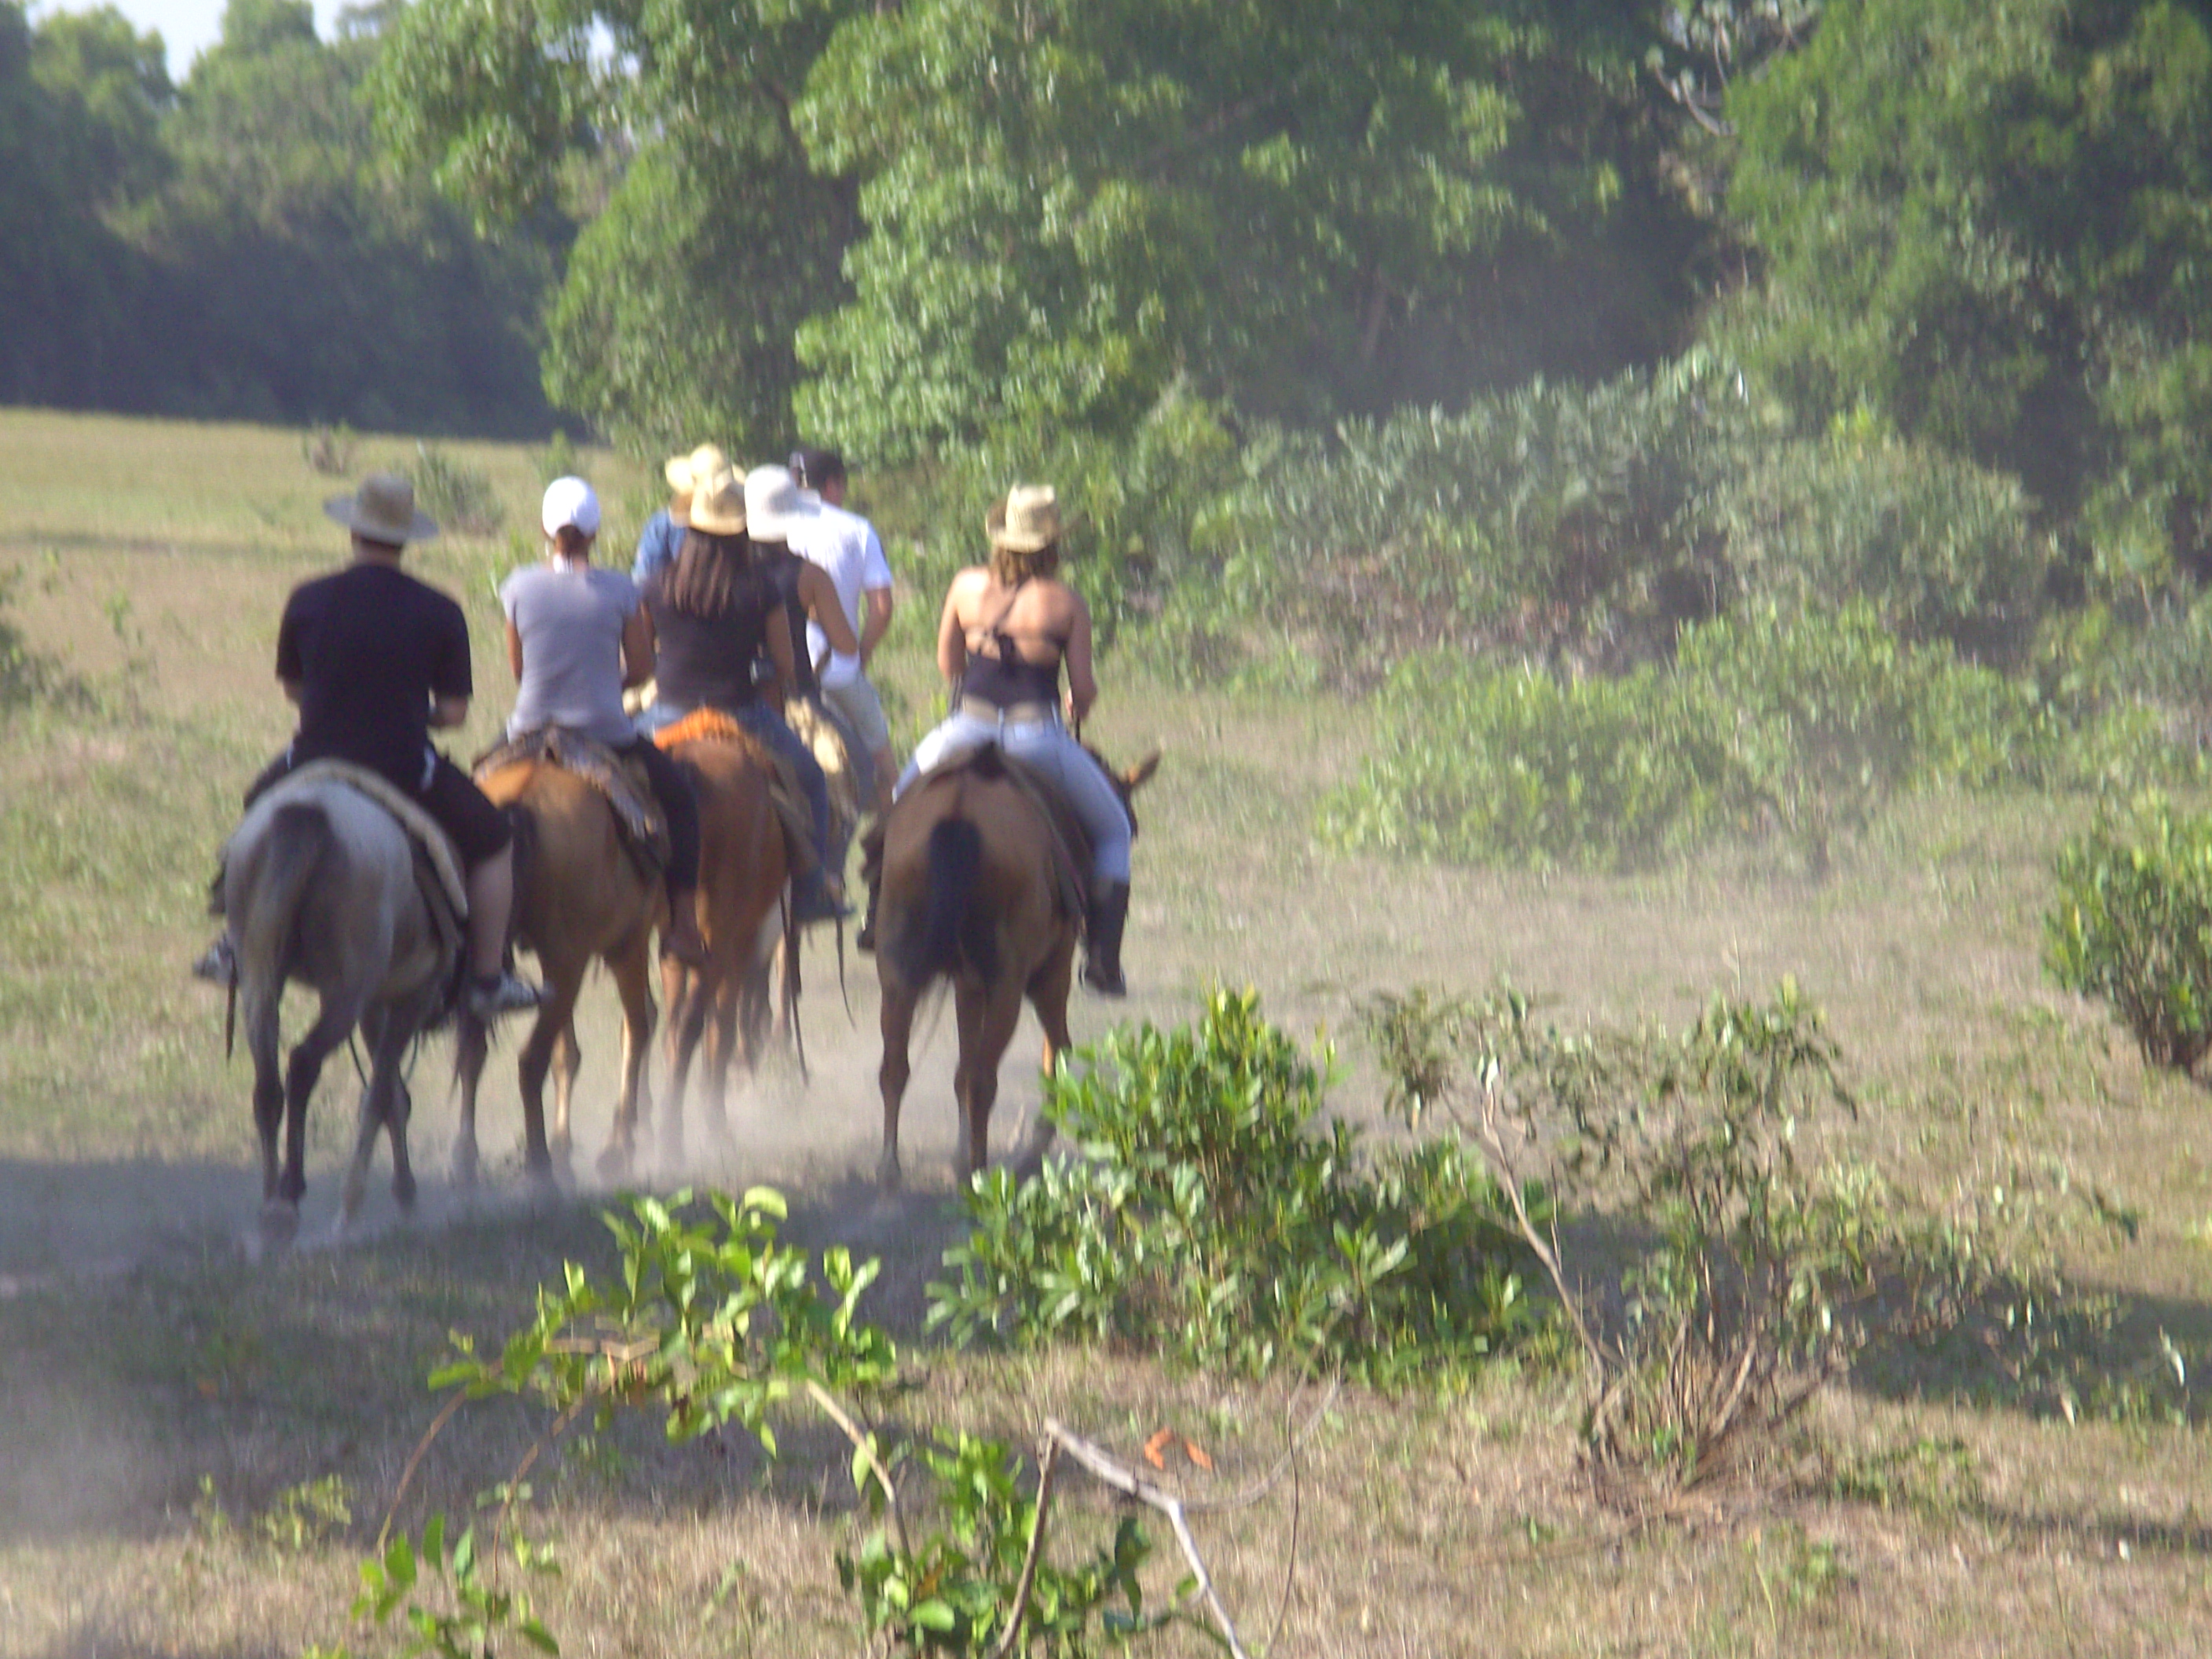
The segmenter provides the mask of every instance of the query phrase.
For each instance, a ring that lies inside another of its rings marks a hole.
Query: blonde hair
[[[993,547],[989,566],[993,577],[1001,586],[1011,587],[1032,578],[1054,576],[1060,565],[1059,546],[1056,541],[1035,550],[1020,550],[1001,545]]]

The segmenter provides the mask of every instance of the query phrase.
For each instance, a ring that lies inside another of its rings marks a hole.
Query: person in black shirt
[[[295,588],[287,603],[277,635],[276,677],[301,714],[294,739],[247,792],[248,806],[296,765],[319,759],[343,760],[374,772],[416,799],[450,836],[467,873],[471,1011],[483,1019],[537,1005],[536,989],[504,971],[502,962],[514,894],[510,825],[461,769],[432,747],[429,732],[464,723],[473,689],[465,617],[453,599],[400,570],[404,544],[435,534],[436,525],[414,508],[412,487],[403,477],[380,474],[364,480],[356,495],[328,501],[325,512],[352,531],[352,563]],[[226,982],[235,975],[226,933],[196,968],[202,976]]]

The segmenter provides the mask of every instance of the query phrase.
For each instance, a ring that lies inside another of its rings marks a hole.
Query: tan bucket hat
[[[688,515],[688,527],[708,535],[733,536],[747,532],[746,499],[743,483],[726,465],[694,489]]]
[[[390,546],[429,539],[439,532],[436,522],[416,508],[414,489],[408,479],[394,473],[380,472],[365,477],[354,495],[335,497],[325,501],[325,514],[364,538]]]
[[[1060,540],[1064,528],[1054,489],[1052,485],[1015,485],[1002,503],[994,503],[987,514],[986,528],[992,546],[1022,552],[1037,552]]]

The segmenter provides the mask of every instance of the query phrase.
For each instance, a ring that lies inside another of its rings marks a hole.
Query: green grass
[[[1345,1042],[1333,1104],[1373,1115],[1372,1060],[1351,1038],[1361,1004],[1419,981],[1477,989],[1502,973],[1563,1020],[1681,1022],[1717,988],[1754,994],[1791,973],[1828,1012],[1863,1110],[1829,1149],[1876,1159],[1924,1201],[1976,1219],[2100,1297],[2052,1331],[2043,1370],[2014,1376],[1961,1354],[1887,1354],[1822,1406],[1826,1443],[1779,1493],[1633,1525],[1596,1504],[1573,1475],[1574,1390],[1547,1375],[1498,1375],[1465,1399],[1340,1401],[1301,1464],[1294,1576],[1279,1653],[2131,1654],[2212,1650],[2211,1473],[2196,1373],[2212,1358],[2212,1136],[2202,1091],[2145,1068],[2100,1012],[2048,990],[2036,961],[2057,842],[2087,807],[2028,798],[1912,800],[1846,851],[1824,884],[1746,854],[1626,878],[1540,877],[1335,857],[1310,834],[1325,794],[1364,753],[1359,709],[1324,699],[1288,701],[1164,691],[1107,663],[1096,736],[1117,756],[1160,745],[1167,759],[1141,805],[1127,1008],[1082,1001],[1079,1040],[1118,1018],[1182,1020],[1208,982],[1251,983],[1292,1033]],[[344,1638],[355,1553],[368,1542],[434,1405],[421,1382],[453,1327],[495,1339],[566,1255],[605,1261],[589,1199],[526,1212],[509,1183],[473,1214],[434,1191],[438,1224],[339,1250],[246,1261],[234,1243],[258,1199],[242,1063],[224,1064],[219,1000],[183,976],[205,936],[203,883],[240,787],[287,728],[270,639],[286,587],[341,554],[295,434],[0,411],[0,564],[25,573],[15,615],[33,648],[59,660],[82,691],[68,704],[0,715],[0,1652],[258,1656]],[[535,1478],[569,1569],[547,1615],[572,1652],[848,1654],[858,1645],[829,1560],[849,1524],[849,1485],[833,1438],[796,1431],[782,1467],[766,1471],[749,1447],[672,1451],[640,1427]],[[856,968],[848,1025],[826,951],[810,963],[814,1070],[755,1091],[705,1174],[795,1196],[795,1231],[886,1258],[873,1307],[907,1340],[948,1233],[949,1033],[920,1058],[908,1116],[917,1193],[879,1206],[860,1176],[873,1162],[874,983]],[[904,1420],[1023,1437],[1047,1411],[1131,1455],[1155,1427],[1200,1438],[1224,1489],[1271,1462],[1310,1395],[1166,1374],[1140,1360],[915,1352]],[[458,748],[490,732],[509,702],[489,585],[529,552],[514,532],[440,541],[419,567],[465,599],[477,635],[478,708]],[[1265,1637],[1293,1551],[1288,1493],[1208,1521],[1201,1535],[1249,1636]],[[451,1504],[501,1478],[534,1425],[514,1408],[486,1408],[427,1471],[429,1497]],[[352,1522],[287,1553],[253,1530],[286,1492],[341,1476]],[[580,1152],[611,1102],[611,996],[595,987],[584,1020]],[[936,595],[907,592],[884,665],[918,719]],[[327,1205],[352,1090],[341,1065],[316,1104],[313,1200]],[[416,1085],[418,1162],[434,1170],[449,1123],[434,1047]],[[465,447],[499,481],[512,526],[533,518],[532,456]],[[509,1051],[494,1061],[483,1131],[489,1152],[518,1135]],[[1035,1090],[1026,1033],[1011,1057],[1001,1114],[1017,1115]],[[611,540],[642,505],[611,461]],[[410,452],[399,439],[360,441],[364,462]],[[2160,1333],[2178,1347],[2190,1389],[2175,1389]]]

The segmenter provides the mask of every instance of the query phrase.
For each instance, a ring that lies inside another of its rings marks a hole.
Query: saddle
[[[1046,774],[1024,763],[993,741],[949,757],[917,781],[915,792],[937,787],[950,780],[970,774],[984,779],[1004,778],[1013,784],[1036,809],[1047,827],[1053,854],[1056,899],[1063,914],[1074,919],[1079,929],[1085,929],[1089,911],[1087,872],[1092,862],[1092,848],[1086,831],[1056,782]],[[881,867],[884,822],[879,817],[863,838],[864,873],[872,883]]]
[[[805,698],[793,698],[784,706],[785,718],[793,732],[811,750],[825,775],[831,810],[830,845],[848,845],[864,811],[859,773],[843,727],[818,704]]]
[[[343,783],[374,801],[394,818],[407,836],[413,854],[415,873],[441,948],[457,953],[462,947],[469,907],[464,872],[452,842],[437,823],[415,799],[374,771],[345,761],[326,758],[307,762],[289,771],[270,789],[271,795],[322,781]],[[222,855],[227,863],[228,849],[227,842]]]
[[[701,707],[653,733],[655,744],[669,751],[690,742],[710,741],[731,744],[741,749],[767,769],[769,779],[769,799],[786,840],[787,866],[794,876],[805,873],[816,866],[811,813],[793,765],[775,753],[731,715],[719,708]]]
[[[623,759],[607,745],[562,726],[546,726],[505,739],[476,758],[471,766],[472,775],[480,781],[496,771],[516,764],[540,763],[553,765],[591,785],[605,797],[615,814],[624,847],[649,883],[661,878],[671,853],[666,822],[641,763]]]

